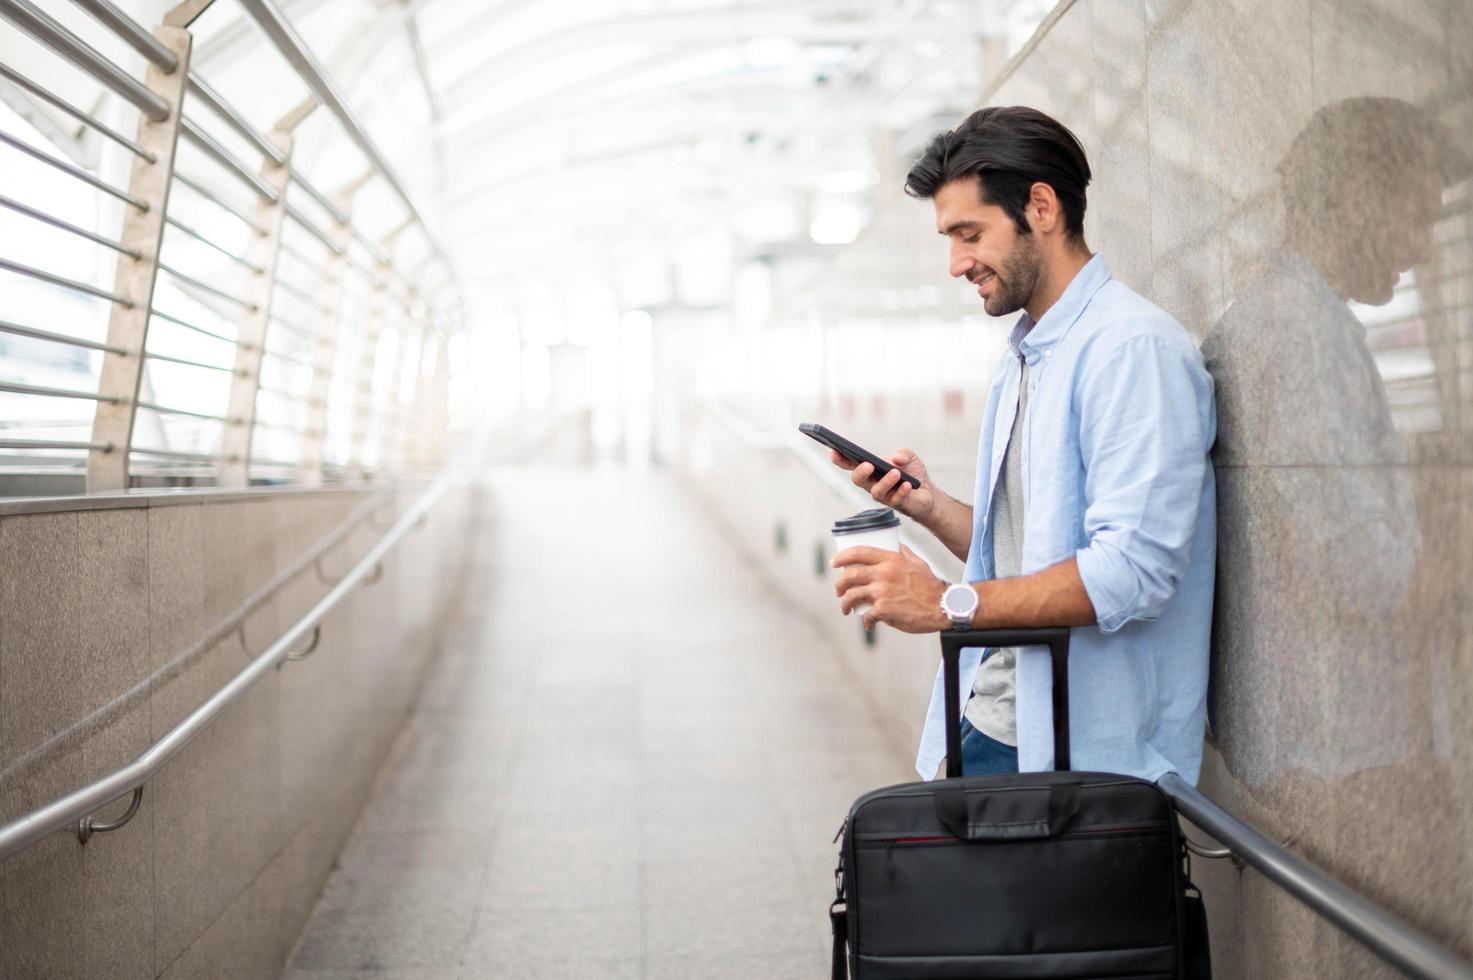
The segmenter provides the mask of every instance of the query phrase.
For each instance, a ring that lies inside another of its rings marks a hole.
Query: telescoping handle
[[[1060,771],[1069,770],[1068,655],[1070,631],[1066,626],[1021,629],[949,630],[940,633],[942,651],[946,705],[947,778],[962,776],[959,659],[962,648],[981,647],[995,648],[1046,645],[1050,651],[1052,663],[1052,703],[1055,769]]]

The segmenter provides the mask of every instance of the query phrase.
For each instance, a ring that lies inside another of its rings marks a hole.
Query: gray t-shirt
[[[1020,439],[1025,423],[1028,400],[1028,367],[1025,360],[1022,364],[1018,404],[992,504],[992,514],[995,578],[1020,576],[1024,539],[1024,501]],[[966,706],[964,714],[974,727],[991,738],[1011,746],[1017,746],[1015,699],[1015,676],[1016,648],[1002,648],[991,654],[980,666],[975,677],[972,696]]]

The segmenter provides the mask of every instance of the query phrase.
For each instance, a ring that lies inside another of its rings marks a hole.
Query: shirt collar
[[[1078,272],[1060,297],[1036,324],[1025,310],[1010,334],[1008,342],[1011,349],[1031,365],[1040,353],[1059,342],[1087,307],[1094,295],[1111,277],[1103,258],[1097,253]]]

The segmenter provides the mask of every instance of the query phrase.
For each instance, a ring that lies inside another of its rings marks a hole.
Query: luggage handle
[[[940,633],[945,687],[946,713],[947,779],[962,776],[959,660],[961,649],[973,647],[1009,647],[1043,645],[1049,646],[1052,663],[1052,703],[1055,770],[1069,770],[1068,659],[1070,629],[1066,627],[1043,627],[981,630],[948,630]]]
[[[1000,796],[979,795],[980,812],[974,820],[965,791],[960,788],[942,787],[934,792],[934,801],[940,823],[957,839],[971,841],[1013,841],[1051,838],[1062,834],[1079,810],[1079,783],[1061,782],[1048,786],[1046,806],[1040,807],[1043,795],[1039,789]],[[994,811],[995,819],[987,820],[989,809]]]

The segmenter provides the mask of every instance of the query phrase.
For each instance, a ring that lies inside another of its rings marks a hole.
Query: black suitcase
[[[845,825],[831,916],[834,930],[833,980],[847,976],[855,980],[912,980],[918,978],[1118,978],[1122,980],[1205,980],[1209,975],[1205,910],[1187,875],[1187,857],[1172,806],[1155,783],[1124,775],[1069,772],[1068,628],[952,631],[941,634],[947,712],[947,780],[904,784],[871,791],[854,802]],[[1047,644],[1052,655],[1055,758],[1058,771],[961,778],[958,660],[963,647],[1009,647]]]

